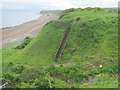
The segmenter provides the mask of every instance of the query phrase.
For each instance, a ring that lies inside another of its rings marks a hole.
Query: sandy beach
[[[25,37],[33,37],[37,35],[38,33],[39,31],[40,33],[41,28],[47,23],[52,20],[54,20],[58,19],[58,16],[54,14],[42,14],[38,19],[25,23],[23,23],[23,24],[11,27],[7,27],[2,29],[0,29],[0,31],[2,35],[0,35],[1,38],[2,36],[2,39],[0,39],[0,43],[2,46],[3,47],[9,45],[11,43],[15,42],[19,42],[23,41]]]

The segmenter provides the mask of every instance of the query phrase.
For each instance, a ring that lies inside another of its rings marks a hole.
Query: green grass
[[[3,81],[10,80],[14,83],[10,86],[13,87],[17,87],[21,88],[28,87],[34,87],[38,88],[45,87],[52,87],[58,88],[62,87],[75,88],[91,88],[89,87],[96,88],[117,88],[118,84],[117,78],[111,77],[112,73],[113,74],[117,77],[118,69],[118,17],[117,13],[103,10],[98,8],[99,9],[95,9],[87,8],[82,10],[80,9],[72,9],[64,11],[63,15],[58,20],[52,21],[45,25],[39,35],[34,38],[25,48],[20,50],[16,49],[4,49],[3,52]],[[71,32],[69,36],[68,36],[66,48],[64,49],[62,59],[58,59],[57,62],[54,58],[55,53],[56,53],[62,39],[66,30],[70,25],[71,27]],[[98,80],[91,84],[87,83],[85,83],[85,81],[89,81],[91,77]],[[101,75],[102,73],[102,77],[100,77],[96,75]],[[111,82],[109,81],[113,81],[113,83]],[[23,44],[25,43],[24,41]]]
[[[52,21],[51,23],[44,27],[41,33],[39,33],[39,35],[32,41],[31,42],[25,49],[20,52],[21,54],[16,57],[15,56],[14,62],[20,62],[32,64],[49,64],[54,62],[54,58],[53,60],[54,54],[55,54],[61,40],[63,36],[66,29],[66,25],[67,21],[63,22],[65,21]]]
[[[2,61],[3,63],[7,62],[8,59],[18,51],[20,50],[14,49],[2,49]]]

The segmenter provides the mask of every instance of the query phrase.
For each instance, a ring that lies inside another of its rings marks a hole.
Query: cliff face
[[[41,14],[56,14],[54,15],[61,16],[62,15],[62,11],[64,10],[44,10],[39,13]]]

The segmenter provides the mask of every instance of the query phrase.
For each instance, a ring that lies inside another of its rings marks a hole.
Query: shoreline
[[[23,23],[10,26],[1,28],[1,26],[0,29],[2,29],[2,30],[7,28],[11,28],[24,24],[34,21],[40,18],[41,17],[41,13],[40,16],[37,18],[29,21],[23,22]]]
[[[0,29],[2,32],[2,36],[0,36],[1,37],[3,38],[0,40],[0,45],[2,45],[2,47],[5,47],[14,42],[21,42],[23,41],[25,37],[35,37],[40,31],[42,27],[50,21],[52,20],[56,20],[60,17],[52,13],[48,13],[50,14],[41,14],[39,18],[37,19],[35,19],[31,21],[23,23],[22,24],[10,27],[0,28]]]

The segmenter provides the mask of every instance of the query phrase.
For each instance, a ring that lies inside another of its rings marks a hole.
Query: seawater
[[[36,19],[40,17],[40,10],[12,10],[2,9],[0,12],[0,22],[3,24],[0,24],[0,28],[2,28],[14,26],[22,24]]]

